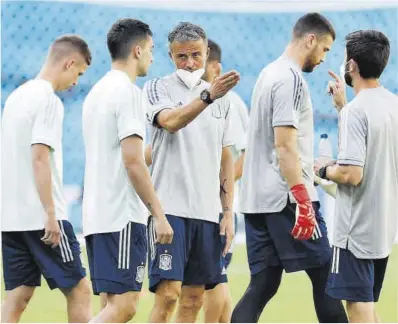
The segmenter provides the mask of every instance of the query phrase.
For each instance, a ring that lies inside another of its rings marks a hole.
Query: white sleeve
[[[352,165],[363,167],[366,161],[366,152],[367,132],[368,132],[366,116],[354,106],[346,106],[341,111],[339,117],[339,145],[338,162],[339,164]]]
[[[63,113],[61,106],[58,100],[55,96],[50,96],[43,101],[42,99],[36,99],[32,99],[33,103],[38,105],[36,114],[33,125],[32,134],[31,144],[43,144],[49,146],[53,151],[58,147],[62,140],[62,135]],[[36,100],[39,102],[33,102]]]
[[[283,126],[292,126],[298,129],[299,119],[299,114],[302,105],[303,91],[303,81],[301,77],[297,72],[290,70],[291,74],[285,76],[275,84],[272,90],[272,105],[273,109],[272,122],[272,127]]]
[[[232,112],[231,113],[233,117],[233,126],[235,137],[235,146],[238,151],[245,150],[247,141],[247,135],[249,120],[248,109],[246,105],[242,99],[235,93],[231,92],[231,96],[230,94]]]
[[[144,86],[144,92],[148,99],[149,103],[147,114],[148,120],[152,125],[157,126],[156,121],[156,117],[159,112],[165,109],[172,109],[175,105],[171,99],[168,92],[166,87],[161,79],[155,79],[147,82]]]
[[[225,147],[234,145],[235,142],[233,124],[232,109],[230,100],[223,100],[222,104],[225,105],[225,110],[224,108],[225,114],[225,121],[223,137],[222,142],[222,146]]]
[[[118,137],[120,141],[129,136],[136,135],[144,139],[146,130],[144,122],[140,120],[140,114],[139,112],[142,108],[145,112],[145,107],[141,107],[144,103],[140,96],[138,93],[133,95],[133,92],[129,91],[124,91],[120,97],[118,103],[116,107],[116,114],[118,133]]]

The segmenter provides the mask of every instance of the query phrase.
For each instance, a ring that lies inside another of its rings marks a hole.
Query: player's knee
[[[193,311],[197,311],[202,307],[204,298],[204,293],[199,291],[190,291],[183,294],[182,297],[179,302],[180,302],[182,308],[188,309]]]
[[[14,305],[15,310],[19,312],[23,312],[26,308],[33,295],[34,290],[28,289],[23,289],[14,296],[12,298],[12,305]]]
[[[111,295],[110,299],[108,299],[107,307],[111,308],[113,313],[120,322],[127,322],[131,320],[135,316],[139,293],[135,292],[129,292],[119,295]]]
[[[65,293],[68,299],[73,300],[79,300],[79,304],[85,302],[83,301],[90,302],[91,296],[91,292],[87,278],[82,278],[76,286],[72,288],[69,292]]]
[[[156,294],[159,298],[162,304],[161,307],[166,310],[173,310],[179,298],[181,291],[181,286],[177,285],[175,282],[163,281],[159,286],[156,292]]]
[[[372,303],[353,302],[347,301],[347,310],[348,318],[350,323],[354,323],[363,322],[361,323],[370,322],[375,322],[374,313],[374,304]]]
[[[123,314],[123,321],[126,322],[130,321],[135,316],[136,312],[136,303],[131,301],[132,300],[127,300],[119,306],[119,313],[122,314]]]
[[[264,299],[268,300],[272,298],[277,292],[279,288],[281,281],[281,275],[279,275],[279,272],[274,271],[270,268],[262,271],[254,275],[252,275],[248,289],[248,293],[259,296],[260,299]]]

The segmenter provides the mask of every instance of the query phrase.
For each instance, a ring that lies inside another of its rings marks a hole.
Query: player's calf
[[[28,304],[34,293],[35,287],[20,286],[10,291],[7,291],[5,300],[3,302],[1,309],[1,317],[2,323],[18,323],[23,312],[26,308]]]
[[[164,280],[157,285],[156,289],[154,306],[151,313],[150,318],[150,322],[156,323],[165,322],[169,322],[170,319],[173,313],[179,297],[181,292],[181,281]]]
[[[181,295],[179,300],[179,304],[177,316],[176,321],[180,323],[187,322],[195,322],[198,314],[203,304],[204,294],[205,288],[202,284],[202,286],[183,286],[181,291]]]

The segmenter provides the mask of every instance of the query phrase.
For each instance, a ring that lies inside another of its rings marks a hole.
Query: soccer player
[[[211,85],[201,79],[208,54],[207,36],[201,27],[187,22],[182,22],[170,32],[168,37],[170,56],[177,69],[173,74],[148,82],[145,87],[151,106],[147,115],[152,125],[152,179],[175,235],[172,244],[153,245],[153,238],[150,234],[149,273],[149,289],[156,294],[150,322],[162,322],[169,321],[181,292],[176,322],[194,322],[202,305],[205,288],[211,289],[223,280],[222,273],[222,254],[228,252],[233,236],[233,219],[232,208],[234,180],[232,155],[228,147],[233,144],[229,113],[229,101],[223,96],[239,82],[239,74],[233,71],[220,76]],[[219,223],[220,185],[224,214],[223,219]],[[226,235],[226,244],[223,252],[222,235]],[[149,234],[153,226],[153,217],[149,221]]]
[[[282,56],[264,68],[258,79],[253,92],[247,146],[242,180],[241,199],[241,210],[245,215],[247,251],[251,277],[250,283],[244,295],[233,311],[232,322],[257,322],[265,306],[277,292],[281,281],[283,271],[292,272],[305,270],[311,281],[313,289],[313,298],[317,317],[320,322],[346,322],[347,318],[342,303],[327,296],[325,290],[331,256],[331,249],[327,236],[326,225],[319,212],[320,207],[314,186],[313,169],[313,112],[309,89],[302,72],[312,72],[316,66],[322,63],[335,38],[335,32],[330,22],[323,16],[317,13],[310,13],[301,17],[294,26],[291,40]]]
[[[338,184],[333,236],[332,240],[333,250],[333,260],[326,290],[327,294],[334,298],[347,301],[347,310],[350,322],[380,322],[373,304],[379,300],[389,255],[392,249],[398,226],[398,217],[395,205],[398,194],[398,97],[386,89],[381,85],[379,79],[387,64],[390,52],[390,42],[383,33],[373,30],[362,30],[349,34],[346,38],[346,53],[344,78],[348,86],[353,87],[356,97],[347,105],[343,81],[334,72],[329,72],[335,80],[328,85],[333,98],[334,104],[339,112],[339,150],[337,162],[331,165],[325,161],[318,160],[314,168],[321,178],[331,180]]]
[[[231,119],[231,123],[233,127],[234,145],[230,147],[234,160],[234,178],[235,182],[233,207],[234,217],[235,232],[236,234],[237,217],[236,212],[239,208],[238,206],[239,186],[238,184],[242,174],[245,151],[246,139],[246,133],[249,121],[248,109],[243,101],[236,93],[231,90],[227,95],[231,103],[230,109]],[[217,322],[226,323],[230,322],[232,307],[232,303],[230,294],[227,283],[225,282],[219,284],[213,289],[206,290],[203,308],[204,308],[204,321],[207,323],[215,323]],[[221,60],[222,52],[220,46],[209,38],[208,45],[210,52],[206,63],[205,74],[201,78],[210,83],[221,74]],[[232,259],[232,250],[233,244],[224,259],[224,267],[226,271]],[[220,217],[223,216],[221,211]]]
[[[71,224],[67,219],[66,205],[63,193],[62,153],[62,128],[64,113],[64,105],[54,91],[63,91],[77,84],[79,78],[91,63],[91,54],[87,44],[82,38],[74,35],[65,35],[56,39],[50,47],[45,63],[36,78],[28,81],[12,92],[5,104],[2,125],[2,164],[1,175],[2,195],[1,218],[3,270],[6,294],[1,310],[1,322],[18,322],[35,291],[35,287],[41,285],[41,275],[43,275],[51,289],[59,288],[66,297],[68,318],[69,322],[87,322],[91,319],[90,291],[86,273],[80,258],[80,247]]]
[[[148,210],[153,214],[155,241],[166,245],[172,241],[173,232],[164,214],[154,189],[149,172],[144,160],[144,148],[147,101],[145,95],[134,83],[138,77],[145,76],[153,59],[152,51],[153,47],[152,33],[148,25],[138,20],[130,19],[121,19],[114,23],[107,35],[107,43],[112,61],[112,69],[96,83],[86,98],[83,105],[83,133],[86,152],[86,161],[83,204],[83,228],[86,241],[91,278],[94,294],[102,294],[102,309],[92,322],[126,322],[134,317],[144,277],[147,252],[147,239],[146,230]]]

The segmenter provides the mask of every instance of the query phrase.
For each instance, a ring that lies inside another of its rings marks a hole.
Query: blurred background
[[[250,111],[250,101],[253,87],[261,69],[281,54],[290,38],[293,25],[302,14],[312,11],[320,11],[330,19],[337,32],[337,38],[325,62],[312,73],[304,75],[310,87],[315,115],[315,141],[314,149],[317,153],[320,135],[326,132],[331,140],[334,156],[337,152],[337,115],[326,92],[329,68],[338,73],[344,58],[344,36],[357,29],[377,29],[386,34],[391,43],[391,54],[389,63],[382,77],[382,84],[391,91],[398,94],[398,4],[394,1],[301,1],[227,1],[79,1],[1,1],[1,57],[1,109],[11,91],[29,79],[34,78],[39,71],[51,42],[61,34],[77,33],[89,43],[93,57],[91,66],[75,88],[60,95],[65,107],[63,146],[64,152],[64,180],[69,218],[77,232],[81,232],[81,198],[84,173],[84,148],[82,138],[81,119],[82,103],[89,90],[110,68],[110,59],[106,45],[106,34],[113,23],[119,18],[130,17],[142,20],[149,24],[154,34],[154,62],[147,77],[137,80],[141,87],[146,80],[171,73],[175,69],[168,55],[167,40],[168,32],[181,21],[187,21],[201,25],[212,39],[221,46],[223,53],[223,71],[234,69],[241,73],[241,81],[235,90],[243,98]],[[391,290],[386,305],[385,316],[392,322],[398,322],[397,309],[397,258],[394,257],[395,270],[390,279]],[[242,246],[231,269],[237,276],[245,272],[245,281],[248,277],[246,257]],[[333,212],[333,199],[328,199],[320,192],[324,215],[329,223]],[[289,321],[289,316],[276,311],[265,316],[267,321]],[[309,312],[296,321],[316,321],[309,298]],[[241,220],[237,244],[245,242]],[[236,302],[242,293],[242,283],[233,296]],[[34,315],[29,315],[23,319],[34,321]],[[353,95],[352,91],[348,90],[349,100]]]

